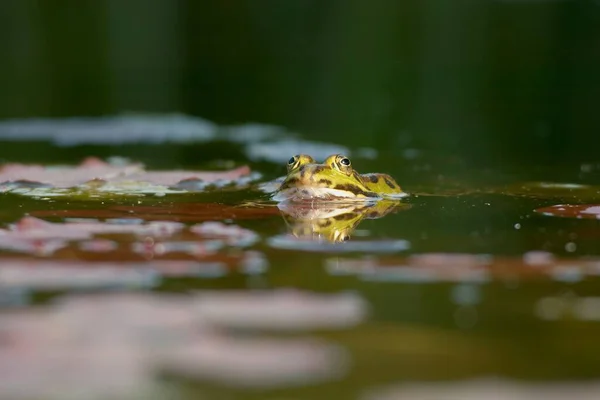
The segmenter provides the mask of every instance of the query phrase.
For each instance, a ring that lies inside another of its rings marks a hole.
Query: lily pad
[[[576,282],[587,276],[598,276],[600,272],[600,258],[561,259],[547,252],[533,251],[525,254],[521,257],[495,257],[486,254],[434,253],[414,254],[406,257],[398,256],[351,258],[336,257],[326,260],[325,267],[331,275],[353,275],[363,280],[382,282],[437,283],[440,282],[463,282],[484,283],[492,280],[539,279],[550,279],[560,282]]]
[[[536,209],[535,212],[544,215],[548,216],[583,219],[600,219],[600,204],[558,204],[560,205],[555,205]]]
[[[582,382],[561,381],[532,383],[505,379],[482,378],[480,379],[472,379],[455,382],[400,383],[395,386],[383,387],[367,391],[364,396],[360,397],[360,400],[392,400],[401,399],[424,400],[445,400],[452,399],[471,400],[490,399],[492,394],[494,400],[561,400],[567,398],[573,398],[583,400],[589,400],[600,398],[600,382],[596,381]]]
[[[19,119],[7,120],[0,122],[0,139],[16,141],[48,140],[60,146],[71,146],[84,144],[109,145],[133,143],[151,143],[204,141],[214,139],[216,135],[217,126],[209,121],[179,114],[163,115],[135,115],[134,114],[106,117],[84,117],[56,119]]]
[[[90,198],[105,197],[109,195],[129,195],[181,193],[203,191],[210,187],[221,187],[229,185],[241,187],[260,177],[250,171],[249,167],[243,166],[227,171],[146,171],[143,165],[138,163],[108,163],[90,156],[77,166],[49,166],[18,164],[6,164],[0,168],[0,192],[8,192],[38,197],[75,196],[86,196]]]
[[[95,280],[93,270],[105,266],[101,263],[112,262],[114,267],[125,271],[141,268],[163,276],[220,277],[233,271],[249,274],[259,274],[266,271],[268,264],[262,253],[243,249],[256,243],[259,238],[255,232],[236,226],[213,221],[198,224],[188,227],[179,222],[157,221],[145,223],[138,219],[117,219],[105,221],[82,219],[61,223],[52,223],[33,217],[26,217],[0,231],[0,250],[49,258],[67,268],[62,269],[53,264],[38,265],[35,271],[50,273],[53,279],[59,279],[64,288],[78,287],[81,280]],[[13,266],[18,261],[18,266],[35,264],[35,260],[5,258],[0,260],[12,275],[18,274],[18,267]],[[19,283],[27,282],[27,273],[19,275]],[[37,274],[32,274],[32,279],[36,279]],[[151,261],[143,266],[143,261]],[[7,280],[5,285],[12,286]]]
[[[157,371],[222,386],[262,389],[300,386],[339,378],[348,370],[348,354],[335,344],[309,338],[272,338],[264,332],[286,326],[292,331],[323,327],[332,328],[345,327],[349,317],[352,324],[359,323],[364,316],[362,300],[353,295],[318,295],[307,292],[272,291],[254,295],[237,292],[202,292],[190,295],[169,295],[121,293],[69,296],[49,305],[0,315],[0,374],[0,398],[31,399],[182,398],[174,393],[166,395],[156,376]],[[220,328],[229,326],[236,327],[244,326],[255,333],[250,337],[240,337]],[[285,303],[285,311],[272,316],[273,306]],[[246,312],[256,317],[251,326],[246,325]]]
[[[248,157],[252,160],[265,160],[277,163],[285,163],[292,155],[304,153],[310,154],[317,159],[323,159],[332,154],[341,153],[349,155],[351,152],[347,147],[335,144],[328,143],[314,142],[297,139],[285,139],[280,141],[265,143],[253,143],[248,146],[247,151]]]
[[[578,201],[600,200],[600,186],[585,185],[570,183],[548,182],[528,182],[494,188],[489,190],[489,192],[514,196],[520,196],[536,198],[557,198],[574,199]]]

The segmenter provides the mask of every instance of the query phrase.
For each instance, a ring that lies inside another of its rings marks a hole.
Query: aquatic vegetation
[[[124,158],[86,158],[79,166],[6,164],[0,171],[3,206],[0,215],[0,398],[197,398],[318,398],[443,398],[448,395],[478,398],[493,391],[500,397],[554,396],[543,385],[515,384],[512,380],[595,377],[600,302],[593,292],[600,275],[598,244],[599,189],[588,175],[580,183],[520,182],[514,176],[569,180],[569,173],[544,176],[540,173],[510,176],[493,170],[473,171],[451,154],[436,159],[428,149],[402,148],[357,149],[341,144],[310,141],[276,126],[253,124],[226,127],[186,116],[135,116],[72,120],[0,121],[0,140],[46,139],[59,146],[97,145],[98,154],[113,154],[115,144],[141,144],[118,148],[129,155],[146,157],[167,148],[182,159],[160,160],[162,168],[184,161],[224,171],[153,170]],[[350,197],[373,192],[366,201],[294,201],[266,196],[302,173],[323,180],[324,189],[338,188]],[[331,153],[351,154],[374,171],[390,171],[410,188],[411,198],[400,200],[402,190],[387,174],[356,174],[336,156],[319,165]],[[312,155],[295,158],[285,177],[256,185],[261,173],[276,176],[277,166],[299,152]],[[48,159],[58,160],[86,154],[45,144]],[[497,387],[487,381],[469,380],[482,374],[498,376]],[[337,171],[351,171],[351,182],[331,173],[337,165]],[[569,388],[561,383],[551,388],[563,396]],[[396,191],[393,202],[381,198]],[[251,169],[243,164],[257,160]]]
[[[177,114],[167,115],[131,114],[126,115],[103,117],[88,117],[45,119],[19,119],[7,120],[0,122],[0,139],[16,141],[48,140],[59,146],[72,146],[84,144],[103,144],[152,143],[157,144],[169,142],[175,143],[179,142],[184,143],[210,140],[214,139],[218,128],[215,124],[203,119]]]
[[[146,171],[143,165],[138,163],[106,162],[93,157],[89,157],[76,167],[11,164],[5,164],[0,169],[0,192],[7,192],[36,197],[49,197],[64,196],[92,198],[104,198],[111,195],[137,195],[148,194],[163,195],[171,193],[184,193],[192,191],[203,191],[211,187],[222,187],[230,185],[243,186],[254,180],[258,179],[259,175],[251,172],[247,165],[228,171]]]
[[[351,317],[352,323],[359,323],[364,317],[363,305],[357,298],[349,296],[315,296],[311,294],[276,291],[258,295],[231,293],[233,302],[228,301],[228,293],[200,293],[193,295],[121,294],[69,296],[49,305],[32,310],[0,315],[0,368],[3,378],[0,384],[0,398],[92,399],[146,397],[155,390],[159,397],[164,389],[155,378],[158,372],[225,386],[263,389],[306,385],[338,378],[348,369],[348,357],[343,349],[332,343],[306,338],[279,339],[270,337],[263,332],[284,327],[290,330],[304,330],[306,323],[312,328],[339,328]],[[243,327],[262,332],[261,336],[237,337],[217,328],[224,326]],[[289,312],[269,315],[273,310],[272,304],[282,300]],[[241,310],[257,317],[249,326]],[[178,393],[171,393],[167,398],[179,398]]]
[[[310,154],[319,159],[325,159],[328,155],[338,153],[351,154],[351,151],[346,146],[328,143],[317,142],[295,139],[286,139],[282,140],[262,143],[253,143],[249,145],[246,151],[250,160],[266,160],[278,163],[285,163],[289,158],[289,154],[294,154],[303,153]]]
[[[0,278],[3,288],[13,288],[40,291],[52,291],[69,289],[78,290],[129,288],[127,289],[156,287],[160,282],[160,274],[150,265],[144,265],[140,263],[132,263],[128,264],[77,262],[25,260],[5,258],[0,258]]]
[[[521,196],[535,198],[557,198],[572,199],[578,201],[586,201],[592,199],[598,199],[599,195],[600,187],[591,185],[569,183],[551,182],[526,182],[524,183],[518,183],[496,188],[492,188],[488,190],[491,193],[498,193],[513,196]]]
[[[577,282],[584,278],[597,276],[600,270],[600,258],[589,258],[569,259],[557,257],[549,253],[537,251],[526,253],[520,259],[483,254],[431,253],[412,254],[407,256],[367,256],[360,258],[344,258],[340,257],[330,258],[325,261],[325,269],[332,275],[338,276],[351,275],[366,281],[420,283],[465,282],[482,283],[515,279],[550,279],[560,282]]]
[[[560,204],[536,209],[535,212],[544,215],[548,216],[583,219],[600,219],[600,204]]]
[[[444,400],[451,399],[472,400],[489,399],[492,392],[494,400],[559,400],[567,398],[574,398],[584,400],[592,400],[600,397],[600,382],[594,381],[582,383],[566,382],[547,382],[529,383],[497,378],[480,378],[454,382],[436,382],[400,384],[369,390],[359,400],[392,400],[406,398],[413,400]]]
[[[203,320],[213,325],[241,329],[266,329],[274,331],[297,331],[347,328],[358,324],[365,318],[368,312],[368,306],[362,298],[353,293],[344,293],[333,295],[315,295],[293,290],[280,290],[275,292],[267,291],[230,291],[226,292],[214,291],[207,291],[197,294],[197,304],[194,309],[203,316]]]
[[[115,219],[104,221],[84,219],[61,223],[48,222],[34,217],[25,217],[0,232],[0,249],[22,255],[9,257],[0,255],[0,276],[5,288],[27,288],[35,290],[154,286],[161,282],[162,277],[186,276],[199,278],[222,277],[233,271],[252,275],[264,273],[268,267],[268,262],[260,252],[253,250],[239,250],[254,244],[259,239],[253,231],[217,222],[207,222],[186,227],[181,223],[166,221],[152,221],[145,223],[138,219]],[[51,261],[24,258],[24,254],[47,258],[53,257]]]

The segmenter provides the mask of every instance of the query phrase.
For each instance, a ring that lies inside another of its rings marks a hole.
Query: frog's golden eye
[[[340,154],[335,157],[335,161],[333,164],[334,168],[347,175],[353,174],[352,173],[352,169],[350,160],[345,156]]]
[[[293,165],[296,161],[299,156],[295,156],[291,157],[288,161],[288,165]]]

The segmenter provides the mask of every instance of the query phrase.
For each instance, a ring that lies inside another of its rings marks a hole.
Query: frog
[[[381,199],[396,200],[408,196],[390,175],[382,173],[359,174],[352,166],[350,159],[342,154],[335,154],[328,156],[322,164],[317,163],[309,154],[299,154],[290,158],[287,164],[287,174],[272,197],[274,201],[301,201],[305,200],[332,201],[376,201]]]

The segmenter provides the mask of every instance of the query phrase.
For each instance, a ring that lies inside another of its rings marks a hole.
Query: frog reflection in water
[[[341,242],[349,240],[352,233],[363,219],[378,219],[393,211],[410,208],[409,204],[403,204],[396,201],[383,200],[375,203],[323,203],[317,206],[313,203],[295,203],[285,202],[278,205],[283,217],[291,232],[296,237],[306,239],[324,239],[331,242]]]
[[[358,174],[352,167],[349,158],[339,154],[329,156],[323,164],[319,164],[310,155],[300,154],[290,158],[287,167],[287,175],[272,198],[280,202],[278,206],[295,237],[323,238],[332,242],[346,241],[359,223],[364,219],[372,219],[381,218],[393,210],[410,207],[397,201],[407,195],[390,175],[384,174]]]
[[[277,201],[300,201],[307,200],[330,201],[366,201],[382,199],[398,199],[407,196],[393,178],[387,174],[375,173],[361,175],[352,168],[350,160],[346,156],[339,154],[329,156],[322,164],[317,163],[310,155],[300,154],[290,158],[287,168],[289,172],[272,198]]]

